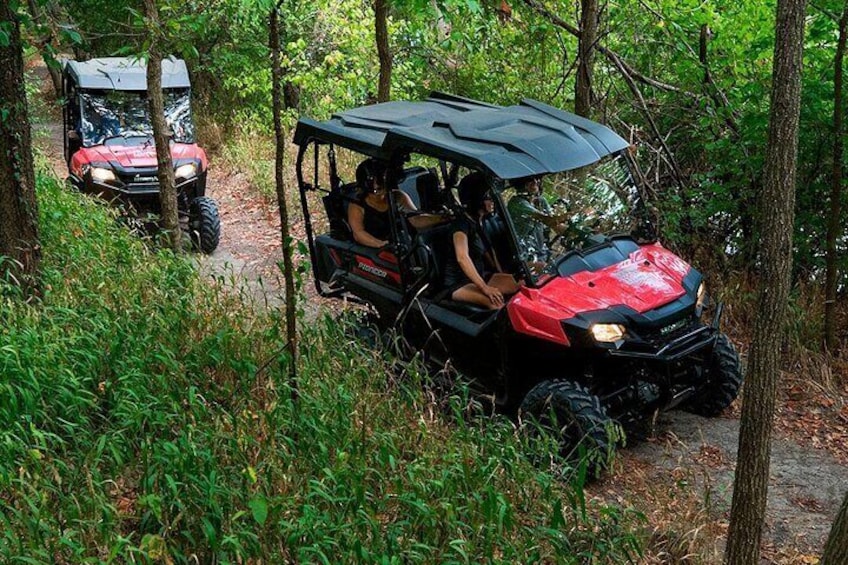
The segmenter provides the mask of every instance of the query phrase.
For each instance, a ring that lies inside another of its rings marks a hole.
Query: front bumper
[[[703,326],[673,340],[655,352],[632,351],[627,349],[609,350],[610,357],[646,360],[670,363],[692,355],[706,348],[712,348],[718,335],[718,330],[711,326]]]
[[[159,198],[160,186],[154,170],[152,174],[136,175],[131,182],[120,182],[110,183],[95,181],[87,174],[83,179],[73,175],[68,179],[72,185],[82,192],[100,197],[111,204],[122,205],[139,213],[149,213],[158,214],[160,210],[160,203]],[[177,179],[176,186],[180,210],[187,211],[189,202],[197,197],[205,195],[206,181],[206,170],[196,176],[188,179]]]
[[[612,358],[646,361],[661,363],[673,363],[697,354],[703,351],[712,349],[720,332],[720,322],[724,304],[718,302],[711,325],[704,325],[697,323],[683,329],[680,333],[661,343],[648,345],[645,341],[631,342],[624,340],[619,347],[606,350],[608,355]]]

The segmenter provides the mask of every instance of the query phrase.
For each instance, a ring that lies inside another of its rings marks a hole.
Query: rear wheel
[[[211,198],[203,196],[194,199],[191,203],[189,209],[189,232],[194,249],[210,254],[217,248],[220,237],[220,218],[216,202]]]
[[[726,335],[722,333],[717,338],[707,368],[702,374],[704,381],[703,386],[695,396],[687,402],[684,408],[688,411],[700,415],[710,417],[717,416],[735,400],[742,385],[743,379],[739,357],[735,347]]]
[[[593,395],[585,388],[571,381],[554,380],[541,382],[528,392],[521,404],[519,415],[523,425],[531,424],[530,430],[546,430],[557,435],[560,455],[572,462],[584,460],[589,478],[598,478],[609,465],[613,453],[615,440],[612,435],[615,424],[607,415],[597,396]]]

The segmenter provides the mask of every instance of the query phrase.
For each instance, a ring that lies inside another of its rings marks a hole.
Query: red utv
[[[146,65],[139,60],[127,58],[102,58],[85,61],[65,61],[63,74],[64,110],[64,147],[71,185],[80,191],[98,196],[121,206],[135,218],[143,221],[160,213],[159,184],[157,174],[157,162],[147,101]],[[162,80],[166,119],[171,135],[171,153],[174,165],[181,222],[191,237],[194,247],[209,254],[218,246],[220,234],[220,219],[215,201],[205,195],[208,162],[205,151],[197,145],[191,112],[189,76],[184,61],[173,58],[162,60]]]
[[[498,408],[558,429],[565,455],[585,446],[609,454],[611,422],[634,423],[655,411],[680,407],[709,417],[719,414],[734,400],[743,381],[738,356],[731,342],[719,329],[722,305],[710,303],[701,274],[654,239],[640,188],[632,173],[627,141],[602,125],[530,99],[515,106],[501,107],[436,92],[423,102],[391,102],[342,111],[323,123],[302,117],[293,138],[298,146],[297,173],[316,285],[320,295],[363,301],[375,309],[383,326],[394,328],[432,364],[455,366],[476,390],[493,398]],[[467,173],[484,173],[497,209],[482,225],[486,236],[522,287],[497,311],[452,301],[440,284],[445,257],[452,252],[450,223],[420,230],[412,229],[407,216],[390,198],[392,244],[380,250],[356,244],[346,223],[346,205],[356,196],[357,184],[339,178],[337,160],[345,159],[379,159],[389,164],[390,184],[406,192],[421,212],[442,213],[456,206],[456,186]],[[528,238],[517,229],[527,219],[514,217],[513,199],[520,198],[513,179],[542,176],[542,197],[567,225],[557,233],[543,228],[544,240]],[[603,468],[603,458],[595,460],[594,470]]]

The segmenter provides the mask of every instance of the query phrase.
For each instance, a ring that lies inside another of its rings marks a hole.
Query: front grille
[[[658,328],[654,328],[647,330],[640,329],[638,333],[643,340],[655,346],[661,346],[687,334],[697,329],[701,325],[693,315],[664,325]]]

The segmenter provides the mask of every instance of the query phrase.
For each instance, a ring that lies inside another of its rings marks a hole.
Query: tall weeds
[[[580,489],[529,463],[511,422],[498,418],[464,419],[465,395],[461,392],[437,405],[424,393],[426,378],[412,366],[399,375],[391,360],[356,343],[338,320],[325,316],[304,328],[300,401],[292,406],[286,386],[286,359],[279,354],[285,341],[278,312],[258,310],[216,282],[199,278],[192,261],[154,248],[124,231],[106,208],[62,190],[58,182],[41,174],[39,182],[44,244],[44,299],[24,304],[9,286],[0,295],[0,561],[38,563],[120,562],[219,563],[254,561],[455,563],[505,562],[619,563],[637,559],[640,541],[631,535],[640,519],[629,512],[587,501]]]

